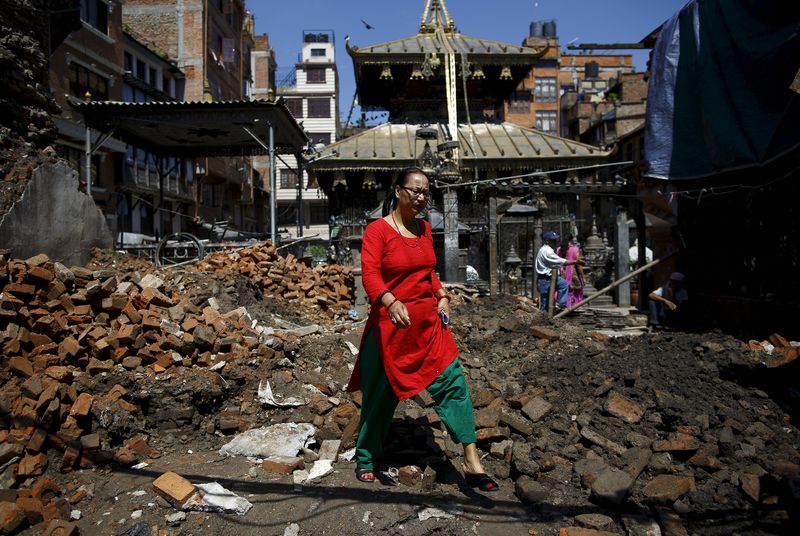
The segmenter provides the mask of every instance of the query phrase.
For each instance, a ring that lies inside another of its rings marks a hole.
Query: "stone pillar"
[[[489,263],[488,261],[489,271],[490,295],[495,296],[499,295],[498,278],[498,266],[497,268],[498,252],[497,223],[497,199],[492,191],[489,198],[488,213],[489,249]]]
[[[362,282],[361,262],[362,240],[362,236],[351,236],[346,238],[351,254],[355,289],[354,302],[354,306],[360,318],[365,318],[369,310],[369,300]]]
[[[458,281],[458,260],[459,256],[458,231],[458,203],[457,192],[453,189],[448,189],[444,191],[443,200],[444,241],[445,257],[445,281],[454,282]]]
[[[617,215],[616,222],[616,229],[614,245],[615,259],[615,281],[629,274],[629,230],[627,220],[627,213],[624,209],[620,209]],[[619,307],[628,307],[631,305],[630,300],[630,282],[628,281],[615,288],[615,300]]]
[[[537,215],[534,219],[533,224],[533,248],[531,251],[531,266],[532,274],[531,281],[532,283],[531,296],[534,297],[538,296],[538,275],[535,268],[535,261],[539,250],[543,244],[542,236],[543,228],[543,222],[541,217]]]

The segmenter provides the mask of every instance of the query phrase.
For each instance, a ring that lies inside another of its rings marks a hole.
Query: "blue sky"
[[[683,6],[687,0],[446,0],[446,5],[460,32],[468,35],[518,44],[528,35],[530,22],[537,20],[555,20],[562,48],[571,40],[587,43],[637,42]],[[426,0],[293,0],[286,2],[267,0],[247,0],[246,5],[255,16],[257,34],[267,33],[277,56],[279,72],[283,73],[294,65],[301,50],[303,30],[334,30],[340,88],[340,118],[346,120],[355,89],[352,63],[344,48],[345,35],[350,35],[351,46],[365,46],[415,34]],[[637,70],[644,70],[648,52],[639,52],[633,55]],[[367,30],[362,19],[375,28]]]

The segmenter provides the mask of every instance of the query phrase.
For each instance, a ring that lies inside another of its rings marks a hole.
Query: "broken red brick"
[[[669,452],[692,451],[699,449],[701,445],[700,441],[696,438],[690,435],[678,433],[680,434],[674,434],[671,438],[664,440],[659,440],[653,441],[651,448],[653,452]]]
[[[644,408],[640,404],[616,391],[612,390],[608,396],[605,405],[605,410],[610,414],[623,420],[628,423],[633,424],[638,423],[642,418],[645,412]]]
[[[134,324],[138,324],[142,322],[142,317],[135,306],[134,306],[132,301],[129,301],[123,308],[121,312]]]
[[[106,393],[105,397],[109,400],[117,400],[121,398],[127,394],[127,390],[119,384],[116,384]]]
[[[20,376],[27,378],[33,376],[34,372],[33,367],[30,361],[24,357],[18,356],[13,356],[9,361],[8,366],[11,371]]]
[[[37,428],[33,433],[30,438],[26,445],[26,450],[32,453],[38,453],[42,450],[47,439],[47,431],[41,428]]]
[[[643,494],[646,500],[657,502],[665,502],[672,503],[687,493],[695,491],[695,482],[692,477],[675,475],[665,475],[657,476],[644,487]]]
[[[20,496],[22,497],[17,497],[16,502],[17,507],[22,513],[30,525],[35,525],[43,521],[43,515],[44,505],[40,499],[32,497]]]
[[[41,266],[35,266],[28,269],[27,274],[28,278],[43,283],[48,283],[55,279],[55,272]]]
[[[126,446],[144,457],[155,459],[160,458],[160,452],[149,446],[144,436],[139,435],[127,441]]]
[[[557,332],[547,327],[543,326],[531,325],[528,331],[529,335],[552,342],[557,340],[561,337]]]
[[[20,462],[17,474],[21,477],[38,476],[42,474],[46,468],[48,463],[47,457],[43,452],[35,455],[28,455],[22,458]]]
[[[304,465],[304,461],[302,457],[271,456],[263,460],[262,467],[266,472],[281,474],[291,474],[296,470],[303,469]]]
[[[8,502],[0,502],[0,530],[6,534],[12,534],[16,533],[18,528],[22,525],[25,520],[24,512],[17,507],[16,503]]]
[[[422,472],[419,467],[412,465],[404,466],[399,469],[398,479],[401,484],[408,486],[415,486],[422,480]]]
[[[483,441],[501,439],[505,439],[510,436],[510,432],[509,428],[502,426],[481,429],[476,432],[478,442],[479,441]]]
[[[784,348],[790,346],[789,341],[779,334],[774,332],[768,339],[773,346],[777,348]]]
[[[163,474],[154,481],[152,485],[156,492],[171,503],[181,505],[185,503],[196,491],[195,486],[185,478],[173,472],[170,471]]]
[[[70,415],[77,417],[84,417],[88,416],[94,399],[93,396],[87,393],[80,393],[70,409]]]
[[[536,396],[523,406],[521,411],[534,422],[538,421],[542,418],[550,413],[552,409],[552,405],[541,397]]]
[[[36,498],[37,498],[46,503],[61,495],[61,487],[51,480],[44,478],[37,480],[31,488],[31,495]]]
[[[79,532],[78,526],[75,523],[58,519],[53,519],[48,524],[42,534],[42,536],[78,536]]]

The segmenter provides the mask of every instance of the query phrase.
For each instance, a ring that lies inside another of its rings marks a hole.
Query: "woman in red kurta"
[[[358,440],[356,446],[357,478],[368,483],[374,480],[374,458],[379,456],[396,404],[426,389],[434,400],[436,410],[454,440],[464,445],[465,459],[464,470],[468,483],[485,491],[497,490],[497,483],[485,474],[475,444],[474,414],[464,376],[457,358],[458,351],[447,323],[450,314],[449,297],[434,273],[436,262],[429,224],[416,216],[427,206],[430,195],[428,178],[419,168],[409,168],[400,173],[384,205],[384,217],[368,225],[362,240],[362,279],[372,306],[361,343],[361,350],[348,386],[349,391],[362,390],[362,407]]]

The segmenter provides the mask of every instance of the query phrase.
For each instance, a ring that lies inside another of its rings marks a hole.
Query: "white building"
[[[338,74],[335,61],[335,44],[333,31],[304,31],[302,52],[295,68],[294,85],[277,86],[277,95],[282,98],[293,115],[307,133],[313,145],[328,145],[336,140],[338,121]],[[323,240],[329,239],[328,212],[328,199],[321,189],[306,189],[309,175],[303,170],[302,182],[298,184],[297,163],[294,157],[284,155],[277,161],[276,168],[278,229],[286,230],[291,237],[316,235]]]

